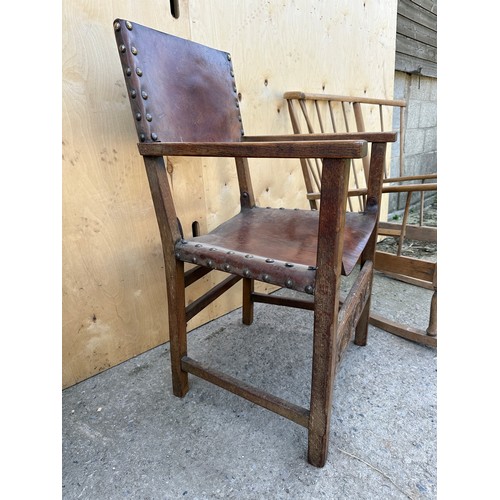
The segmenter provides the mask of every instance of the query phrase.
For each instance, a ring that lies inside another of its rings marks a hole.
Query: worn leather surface
[[[137,131],[141,142],[226,142],[241,141],[242,130],[233,70],[229,54],[130,22],[118,19],[115,23],[116,39]],[[308,210],[266,209],[256,207],[245,209],[207,235],[177,242],[175,246],[176,257],[181,260],[309,293],[314,293],[318,236],[318,212]],[[355,266],[366,243],[374,230],[376,214],[347,213],[342,264],[343,274],[349,274]]]
[[[181,260],[260,280],[280,286],[284,286],[304,292],[310,286],[309,293],[314,290],[316,272],[315,271],[317,251],[318,212],[308,210],[270,209],[256,207],[251,209],[245,209],[239,214],[223,224],[209,234],[181,241],[176,244],[176,255]],[[350,274],[375,226],[376,214],[347,213],[346,218],[344,248],[342,260],[343,274]]]
[[[143,142],[159,141],[174,142],[219,141],[240,141],[242,126],[240,119],[237,94],[230,56],[225,52],[206,47],[197,43],[154,30],[133,22],[129,22],[130,30],[125,20],[117,19],[114,24],[117,44],[125,80],[139,139]],[[116,30],[117,22],[120,28]]]

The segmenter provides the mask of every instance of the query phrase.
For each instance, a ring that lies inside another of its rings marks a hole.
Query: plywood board
[[[282,96],[285,91],[296,90],[310,92],[393,98],[395,37],[397,0],[385,2],[355,2],[340,0],[335,2],[311,1],[277,2],[261,0],[237,2],[190,0],[191,33],[193,40],[231,52],[239,96],[245,134],[292,133],[287,108]],[[258,204],[262,206],[285,206],[291,208],[308,208],[299,161],[287,161],[252,160],[250,164],[254,178],[254,190]],[[217,199],[219,184],[206,175],[205,182],[208,192],[207,199]],[[235,176],[229,180],[236,183]],[[390,124],[390,116],[385,117]]]
[[[174,19],[170,13],[170,2],[157,0],[147,2],[66,0],[63,4],[63,265],[63,388],[73,384],[168,340],[167,313],[162,252],[156,221],[142,161],[135,146],[136,138],[112,30],[112,19],[120,17],[232,52],[246,134],[291,133],[283,92],[294,89],[391,97],[393,86],[396,1],[353,3],[348,1],[330,2],[298,0],[289,3],[255,0],[243,2],[180,0],[180,18]],[[178,203],[182,223],[187,234],[195,220],[205,232],[238,209],[238,191],[233,162],[178,159],[168,164],[174,192],[185,196]],[[307,207],[299,164],[281,162],[271,168],[265,160],[252,163],[257,201],[263,206]],[[237,288],[188,325],[192,328],[237,306],[241,291]],[[192,187],[197,181],[204,187],[200,194],[192,195]],[[207,280],[198,287],[208,287]]]
[[[189,19],[177,20],[171,18],[168,1],[150,1],[146,10],[133,1],[109,2],[70,0],[63,3],[63,159],[62,165],[63,195],[63,328],[62,336],[63,387],[68,386],[168,340],[166,301],[162,251],[155,217],[143,164],[135,145],[137,140],[115,42],[112,22],[117,17],[123,17],[183,36],[189,36]],[[205,214],[204,202],[200,201],[192,205],[192,211]],[[190,164],[185,172],[193,177],[196,165]],[[175,178],[175,182],[185,187],[186,180]],[[187,2],[181,2],[187,10]]]

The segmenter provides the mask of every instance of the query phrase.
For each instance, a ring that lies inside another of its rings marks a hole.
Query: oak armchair
[[[396,133],[348,134],[329,140],[297,140],[293,135],[277,137],[245,137],[243,130],[230,54],[117,18],[114,28],[120,59],[139,140],[138,149],[144,160],[163,247],[167,288],[172,379],[174,395],[182,398],[189,390],[188,373],[200,377],[308,428],[308,461],[321,468],[327,459],[333,382],[338,363],[352,335],[357,345],[366,345],[374,257],[386,142],[395,140]],[[243,323],[252,324],[254,303],[259,302],[314,310],[311,392],[310,408],[304,408],[231,377],[188,356],[186,322],[241,279],[243,283],[242,312]],[[241,211],[209,233],[193,237],[184,237],[175,209],[164,160],[167,156],[234,157],[240,191]],[[323,158],[321,211],[263,208],[257,206],[252,188],[248,158]],[[372,143],[371,167],[368,181],[366,209],[361,213],[345,213],[348,190],[349,159],[363,157],[367,152],[367,140]],[[228,274],[228,278],[186,307],[185,289],[214,269]],[[255,280],[300,292],[302,298],[281,297],[254,292]],[[340,308],[339,289],[341,274],[350,274],[356,268],[358,275],[350,293]],[[190,263],[196,266],[186,272],[184,263]]]

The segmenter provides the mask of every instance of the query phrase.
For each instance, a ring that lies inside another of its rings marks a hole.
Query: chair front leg
[[[171,365],[173,392],[176,397],[183,397],[189,391],[188,377],[188,373],[182,370],[181,361],[183,357],[187,355],[187,329],[185,309],[184,265],[183,261],[179,261],[172,256],[166,260],[168,312],[169,322],[170,348]]]
[[[336,309],[338,305],[338,300],[331,302],[331,307],[315,311],[314,330],[313,361],[310,410],[308,436],[308,460],[311,465],[322,468],[325,464],[328,454],[329,439],[333,394],[333,386],[337,362],[336,337]]]
[[[311,394],[308,440],[308,462],[317,467],[323,467],[327,459],[333,394],[333,387],[337,361],[337,333],[339,298],[342,263],[343,237],[345,222],[345,208],[347,200],[349,172],[349,160],[329,160],[325,159],[323,163],[322,182],[318,235],[317,267],[315,285],[314,327]]]

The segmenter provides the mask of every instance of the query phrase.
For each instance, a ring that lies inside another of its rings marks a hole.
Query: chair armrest
[[[296,134],[260,136],[244,136],[242,139],[243,142],[252,141],[250,142],[291,141],[332,141],[355,140],[364,140],[368,142],[395,142],[397,139],[397,131],[392,131],[390,132],[362,132],[340,133],[320,133]]]
[[[300,91],[289,91],[282,94],[285,100],[295,99],[300,100],[334,101],[339,102],[373,104],[378,105],[391,106],[406,107],[407,105],[406,100],[400,100],[376,98],[352,96],[349,96],[326,94],[308,93]]]
[[[423,181],[433,179],[437,180],[437,173],[433,173],[431,174],[425,174],[409,176],[397,177],[388,178],[384,179],[384,183],[404,182],[408,182],[417,180],[421,180]]]
[[[367,142],[363,140],[349,140],[329,141],[325,140],[307,141],[291,141],[235,142],[201,142],[181,143],[167,142],[139,143],[138,148],[141,155],[146,156],[188,156],[211,157],[235,157],[258,158],[361,158],[367,155]]]
[[[394,185],[391,186],[383,185],[382,189],[382,193],[403,193],[418,192],[437,191],[437,183],[429,183],[427,184]],[[356,189],[349,190],[349,196],[356,196],[365,195],[367,192],[367,188],[360,188]],[[320,199],[319,193],[308,193],[308,199]]]

